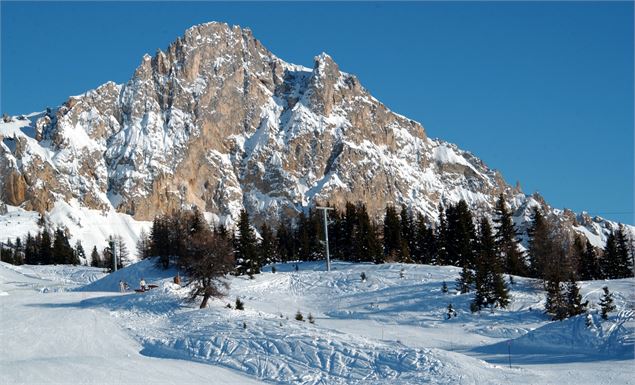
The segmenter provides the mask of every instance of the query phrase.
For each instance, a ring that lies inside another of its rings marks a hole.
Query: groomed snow
[[[635,377],[633,355],[635,323],[633,313],[633,279],[581,282],[582,295],[592,303],[592,326],[586,329],[584,316],[553,323],[543,314],[544,294],[534,280],[516,277],[510,309],[472,314],[467,310],[472,294],[456,294],[453,289],[459,268],[395,264],[375,265],[334,262],[332,273],[326,273],[322,262],[295,264],[279,264],[274,275],[268,267],[253,280],[243,277],[229,277],[231,288],[226,298],[212,301],[206,310],[186,301],[187,291],[171,282],[176,270],[162,271],[146,260],[94,281],[101,272],[91,268],[49,267],[12,267],[0,263],[0,295],[3,350],[0,356],[1,382],[68,382],[69,376],[83,382],[151,383],[155,381],[189,383],[249,383],[338,384],[361,383],[384,384],[632,384]],[[606,322],[601,320],[596,309],[604,284],[614,292],[617,309]],[[126,280],[134,289],[141,277],[159,287],[145,293],[117,293],[119,280]],[[244,312],[226,308],[226,303],[234,303],[237,296],[246,304]],[[315,316],[315,324],[294,320],[297,311]],[[459,316],[448,320],[444,317],[451,302]],[[451,292],[441,293],[442,281],[447,282]],[[368,276],[364,283],[359,277],[362,271]]]

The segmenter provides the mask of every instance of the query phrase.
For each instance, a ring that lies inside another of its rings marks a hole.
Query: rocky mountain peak
[[[128,82],[120,86],[111,82],[71,99],[58,108],[21,121],[1,125],[0,137],[7,138],[0,148],[0,187],[3,202],[42,212],[50,211],[58,201],[72,201],[87,209],[114,210],[144,221],[178,207],[195,205],[216,221],[232,224],[244,207],[257,222],[272,222],[316,204],[330,203],[341,207],[347,202],[365,202],[371,215],[380,217],[387,203],[405,205],[435,221],[439,206],[465,199],[475,211],[489,212],[499,194],[504,194],[523,219],[530,204],[542,204],[508,185],[501,176],[473,155],[443,141],[429,139],[421,124],[393,112],[369,93],[355,76],[342,72],[336,62],[325,52],[315,57],[313,69],[284,62],[262,46],[249,29],[213,22],[191,27],[164,50],[144,56]]]

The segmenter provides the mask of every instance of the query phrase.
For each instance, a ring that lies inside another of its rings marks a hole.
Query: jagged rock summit
[[[128,83],[121,85],[110,82],[84,94],[70,98],[62,106],[39,113],[10,119],[1,125],[0,163],[2,202],[31,211],[48,212],[61,201],[83,208],[125,213],[143,221],[177,207],[195,205],[220,222],[232,223],[243,206],[257,221],[278,219],[317,203],[343,204],[347,201],[365,201],[371,214],[379,215],[387,203],[404,204],[435,219],[438,205],[465,199],[475,211],[489,211],[500,193],[507,197],[522,224],[530,206],[545,203],[509,186],[496,171],[487,167],[481,160],[449,143],[428,138],[422,125],[390,110],[366,91],[355,76],[342,71],[328,54],[315,56],[313,69],[288,63],[273,55],[246,28],[213,22],[191,27],[164,51],[158,50],[154,56],[145,55]],[[600,237],[606,223],[600,219],[589,220],[585,228]],[[578,227],[578,216],[566,220]]]

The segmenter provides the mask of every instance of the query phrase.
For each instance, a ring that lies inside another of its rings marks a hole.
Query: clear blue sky
[[[1,111],[13,114],[30,112],[61,104],[70,95],[79,94],[110,80],[126,82],[144,55],[165,47],[191,25],[212,20],[248,26],[267,48],[288,62],[312,66],[312,58],[324,50],[331,55],[343,70],[357,75],[365,87],[392,109],[422,123],[430,136],[453,142],[479,156],[491,167],[499,169],[510,184],[520,181],[525,193],[539,192],[555,207],[586,211],[633,225],[633,87],[633,2],[588,2],[350,3],[121,3],[30,3],[1,1]]]

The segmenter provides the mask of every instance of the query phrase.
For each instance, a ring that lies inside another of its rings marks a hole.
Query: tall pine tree
[[[492,233],[490,224],[486,218],[482,218],[480,223],[478,245],[478,254],[476,266],[475,283],[475,297],[471,306],[472,309],[479,310],[487,306],[506,308],[509,303],[509,292],[503,276],[501,264],[498,255],[496,243]]]
[[[249,217],[245,210],[241,210],[235,238],[235,245],[234,249],[235,253],[236,271],[237,275],[247,275],[251,276],[260,273],[260,267],[261,267],[257,250],[257,241],[253,230],[250,224]]]
[[[513,223],[512,214],[508,209],[503,194],[500,194],[495,206],[495,211],[494,220],[496,230],[495,237],[500,255],[501,262],[502,262],[506,273],[516,275],[526,275],[526,267],[523,259],[523,255],[521,251],[516,237],[517,233]]]
[[[399,261],[401,258],[402,252],[401,254],[402,240],[401,235],[400,220],[395,208],[391,205],[386,207],[384,219],[384,229],[383,233],[384,253],[387,261]]]

